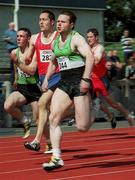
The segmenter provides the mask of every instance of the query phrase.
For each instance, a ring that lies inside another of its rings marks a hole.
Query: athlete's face
[[[40,29],[43,33],[44,30],[46,32],[47,30],[47,32],[51,30],[54,24],[54,21],[52,20],[50,20],[49,15],[48,13],[41,13],[39,17],[39,23]]]
[[[113,64],[111,63],[113,62],[107,61],[105,67],[106,65],[107,70],[111,70]]]
[[[17,41],[18,47],[24,47],[24,48],[28,45],[30,37],[28,37],[27,32],[26,32],[22,30],[20,31],[18,31],[17,34]]]
[[[64,15],[63,14],[59,15],[59,16],[57,20],[57,30],[59,33],[66,32],[70,32],[68,31],[72,30],[73,26],[73,23],[70,22],[70,17],[68,15]]]
[[[98,39],[97,36],[95,36],[92,32],[88,32],[90,33],[87,33],[86,38],[87,36],[87,41],[90,47],[91,46],[92,46],[97,43]]]

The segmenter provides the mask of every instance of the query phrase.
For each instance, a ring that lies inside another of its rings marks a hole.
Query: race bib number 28
[[[40,50],[40,58],[41,62],[47,62],[51,60],[52,52],[51,50]]]

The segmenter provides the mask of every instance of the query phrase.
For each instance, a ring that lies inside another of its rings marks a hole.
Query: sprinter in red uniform
[[[108,89],[109,87],[109,82],[106,76],[107,74],[106,61],[106,57],[104,47],[99,43],[98,39],[99,34],[97,30],[98,29],[93,28],[92,29],[88,29],[87,34],[87,40],[90,47],[93,53],[95,59],[95,63],[92,74],[91,75],[94,90],[99,97],[99,95],[100,93],[110,106],[121,112],[128,121],[129,123],[129,125],[133,126],[134,124],[134,120],[130,114],[128,110],[125,109],[121,103],[115,101],[115,100],[112,96]]]

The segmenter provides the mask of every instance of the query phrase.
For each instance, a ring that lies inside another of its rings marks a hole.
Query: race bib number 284
[[[64,57],[59,57],[58,62],[60,70],[65,70],[69,68],[69,59]]]

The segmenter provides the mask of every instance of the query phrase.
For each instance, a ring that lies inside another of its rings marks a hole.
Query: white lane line
[[[95,151],[88,150],[87,152],[85,151],[81,153],[76,153],[72,154],[74,153],[68,154],[67,154],[64,155],[63,153],[62,157],[77,156],[84,155],[90,153],[92,156],[92,154],[95,155],[99,153],[103,153],[114,152],[120,151],[121,152],[122,151],[135,150],[135,147],[131,148],[124,148],[109,150]],[[34,158],[34,157],[26,159],[13,160],[7,161],[1,161],[0,164],[8,163],[17,162],[31,161],[43,158],[46,159],[48,159],[48,157],[44,156],[36,158]],[[123,155],[121,154],[120,154],[118,155]]]
[[[127,141],[121,141],[115,142],[111,143],[113,142],[109,143],[98,143],[98,145],[96,141],[96,144],[93,144],[83,145],[83,149],[88,147],[92,147],[96,146],[94,147],[100,146],[113,145],[120,144],[124,144],[129,143],[129,140],[125,140]],[[13,152],[9,152],[5,153],[3,151],[1,155],[0,153],[0,156],[9,155],[18,154],[26,152],[25,150],[27,149],[24,149],[24,151]],[[67,149],[80,148],[80,145],[76,145],[78,146],[62,146],[63,148],[61,149]],[[13,146],[12,148],[16,148],[21,147],[23,146],[21,145],[17,146]],[[133,146],[132,142],[133,143],[135,143],[135,140],[131,140],[130,142],[132,145]],[[32,152],[35,153],[33,152],[37,153],[34,151],[29,151],[28,149],[28,152]],[[6,148],[10,148],[12,147],[8,147]],[[43,151],[39,151],[40,153]]]
[[[0,172],[0,175],[5,174],[10,174],[15,173],[26,172],[36,170],[41,170],[41,168],[33,168],[29,169],[26,169],[13,171]]]
[[[128,157],[120,158],[108,159],[104,160],[92,161],[88,162],[78,163],[67,164],[63,167],[70,167],[71,169],[71,166],[77,166],[78,164],[78,166],[82,165],[86,165],[89,164],[87,165],[93,164],[107,162],[111,162],[112,163],[114,161],[125,160],[134,159],[135,157],[135,156],[131,156],[133,157],[130,157],[126,158]],[[26,172],[36,170],[41,170],[41,168],[32,168],[30,169],[23,169],[14,171],[10,171],[0,172],[0,176],[2,174],[8,174],[15,173]],[[91,173],[90,176],[92,175]],[[122,171],[124,171],[123,169]]]
[[[120,134],[116,135],[113,135],[113,132],[112,135],[108,135],[106,134],[102,136],[102,133],[100,137],[99,136],[97,137],[92,137],[90,133],[89,135],[91,136],[81,136],[81,137],[80,139],[80,135],[78,135],[75,137],[79,139],[72,138],[74,137],[72,136],[71,135],[71,139],[68,140],[64,139],[64,135],[63,138],[62,144],[63,143],[74,142],[78,142],[86,140],[87,137],[87,141],[89,137],[90,138],[90,142],[94,141],[98,141],[103,140],[101,141],[105,140],[109,140],[113,139],[117,140],[121,138],[124,138],[121,140],[123,140],[129,137],[129,138],[132,137],[130,138],[135,138],[135,135],[130,134],[124,135],[118,135]],[[9,142],[4,142],[6,143],[0,143],[1,146],[0,149],[7,148],[15,147],[19,147],[19,145],[17,146],[4,146],[4,147],[1,145],[5,144],[9,144]],[[22,141],[10,141],[11,145],[13,143],[20,143],[24,144],[25,141],[23,140],[24,141],[20,140]]]
[[[109,129],[111,131],[106,131],[108,132],[104,131],[107,129],[97,130],[93,130],[93,129],[85,133],[88,135],[83,134],[82,136],[80,132],[78,135],[78,131],[74,132],[64,132],[64,133],[63,137],[67,138],[80,137],[80,136],[86,138],[85,136],[89,135],[88,134],[92,137],[94,136],[98,136],[101,135],[102,138],[106,136],[103,135],[109,136],[113,136],[113,133],[115,138],[116,135],[114,134],[118,134],[118,136],[127,136],[125,135],[121,135],[121,133],[128,133],[135,132],[135,128],[134,127],[130,128],[126,128],[128,129],[122,128],[124,129],[120,128],[115,130]],[[23,142],[25,141],[21,139],[22,137],[17,136],[11,137],[7,136],[5,137],[0,137],[0,141],[2,139],[9,139],[20,138],[19,140],[13,141],[10,140],[10,142],[14,143],[15,142],[21,141]],[[8,142],[0,142],[0,146],[2,144],[10,143]],[[33,137],[34,137],[34,135],[30,136]],[[100,133],[102,132],[102,134],[99,134]],[[72,133],[71,135],[69,134]]]
[[[97,145],[97,141],[95,144],[92,143],[93,144],[83,145],[83,149],[87,147],[101,146],[104,145],[102,146],[108,145],[112,145],[123,144],[127,143],[125,144],[130,143],[135,143],[135,140],[129,140],[131,141],[127,140],[122,140],[124,141],[120,141],[108,143],[103,142],[105,143],[98,143]],[[5,152],[7,153],[2,152],[2,154],[0,154],[0,156],[14,154],[20,153],[24,153],[24,152],[26,149],[24,147],[24,151],[16,152],[9,152],[11,153],[7,152],[9,153]],[[80,148],[80,145],[76,145],[78,146],[62,146],[63,148],[62,149]],[[14,146],[12,146],[12,148],[18,148],[23,146],[23,143],[22,145]],[[7,149],[11,148],[11,146],[6,146],[8,147],[1,147],[2,150],[2,148],[5,149],[3,148]],[[65,142],[64,140],[63,143]],[[92,142],[88,142],[90,143]],[[40,150],[39,152],[41,152]],[[132,145],[133,147],[133,144]]]
[[[114,171],[107,172],[103,173],[105,172],[101,173],[87,174],[79,176],[72,176],[68,177],[70,176],[63,178],[57,178],[59,179],[55,178],[57,179],[51,179],[54,180],[65,180],[70,179],[83,178],[88,177],[99,176],[103,175],[116,174],[120,173],[133,172],[135,171],[135,169],[126,169],[128,170]],[[101,177],[100,178],[101,180]]]

